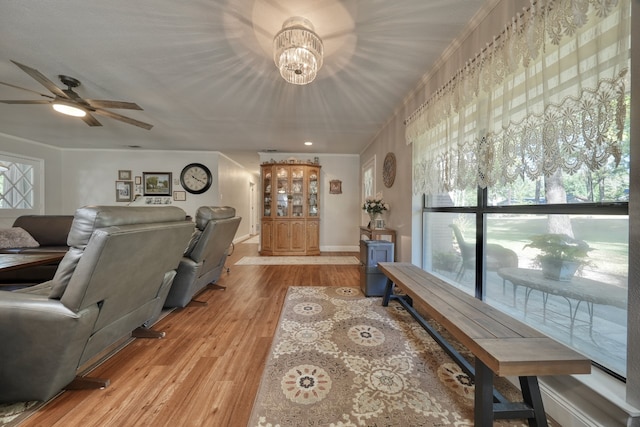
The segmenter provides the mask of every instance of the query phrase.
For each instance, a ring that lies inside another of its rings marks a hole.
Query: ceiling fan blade
[[[52,101],[44,100],[0,100],[0,103],[11,104],[50,104],[51,102]]]
[[[59,96],[63,98],[68,99],[68,95],[61,89],[58,87],[50,80],[37,70],[35,69],[19,63],[15,61],[11,60],[12,62],[40,83],[55,95]]]
[[[140,110],[144,110],[140,106],[135,103],[131,102],[117,101],[103,100],[87,99],[83,99],[93,107],[104,108],[125,109]]]
[[[95,112],[97,114],[108,117],[130,124],[149,130],[153,127],[153,125],[133,119],[107,110],[100,109],[96,109]]]
[[[40,96],[49,98],[54,99],[54,97],[29,89],[18,86],[11,84],[3,82],[0,82],[0,84],[14,88],[26,91],[31,92]]]
[[[82,120],[90,126],[102,126],[102,124],[93,116],[88,112],[87,113],[84,117],[81,117]]]

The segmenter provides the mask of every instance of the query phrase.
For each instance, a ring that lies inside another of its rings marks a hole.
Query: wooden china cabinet
[[[319,234],[319,216],[320,204],[319,191],[321,166],[317,164],[284,162],[261,164],[262,198],[261,242],[260,255],[320,255]]]

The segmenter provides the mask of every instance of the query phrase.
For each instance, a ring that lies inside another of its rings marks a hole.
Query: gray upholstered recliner
[[[212,207],[204,206],[199,208],[196,213],[196,229],[181,261],[177,270],[177,274],[165,303],[165,307],[184,307],[191,301],[194,296],[208,285],[217,282],[223,270],[228,251],[242,218],[235,216],[235,209],[231,207]]]
[[[157,319],[169,290],[179,261],[193,231],[193,223],[185,220],[185,211],[176,207],[142,207],[95,206],[77,209],[67,241],[70,247],[51,281],[14,292],[0,292],[0,402],[46,400],[52,397],[74,380],[78,369],[117,342],[129,336],[133,330]]]

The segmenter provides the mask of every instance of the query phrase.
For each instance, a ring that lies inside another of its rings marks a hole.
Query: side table
[[[370,240],[388,240],[394,244],[394,261],[397,260],[396,235],[396,231],[392,229],[371,229],[365,226],[360,226],[360,236],[366,236]],[[389,238],[383,238],[388,237]]]

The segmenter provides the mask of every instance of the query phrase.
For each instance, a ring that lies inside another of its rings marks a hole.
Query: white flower
[[[380,213],[386,210],[389,210],[390,208],[389,204],[384,202],[383,198],[381,193],[379,193],[374,196],[370,196],[366,197],[365,201],[363,204],[362,209],[369,213]]]

